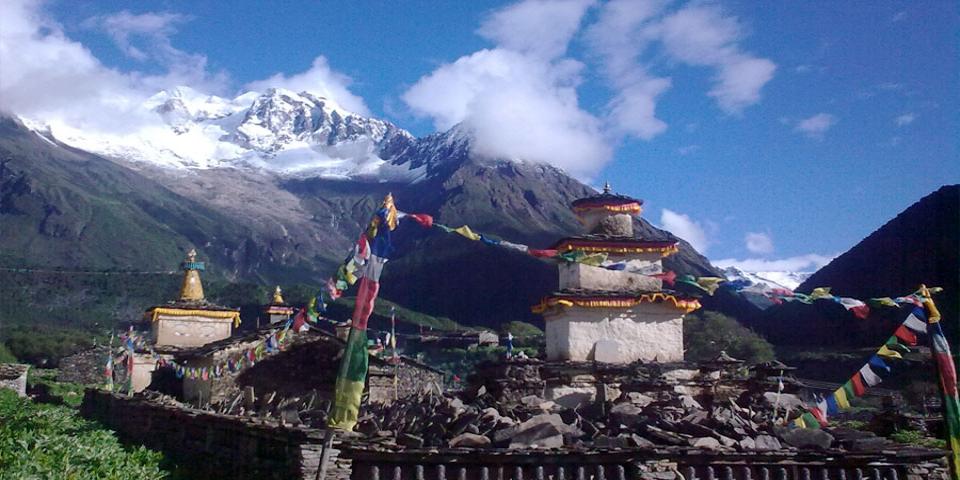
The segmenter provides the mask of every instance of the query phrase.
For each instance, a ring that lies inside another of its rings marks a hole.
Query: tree
[[[732,357],[751,363],[759,363],[775,359],[773,346],[762,337],[753,331],[739,323],[736,319],[717,312],[701,310],[684,318],[684,343],[686,347],[686,359],[694,361],[705,361],[715,358],[721,351],[725,351]]]

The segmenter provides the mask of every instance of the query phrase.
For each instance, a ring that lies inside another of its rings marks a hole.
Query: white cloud
[[[324,56],[319,56],[314,59],[310,68],[306,71],[288,76],[282,73],[277,73],[266,79],[252,82],[246,85],[246,89],[254,91],[262,91],[269,88],[285,88],[296,92],[307,91],[326,98],[338,104],[347,110],[362,115],[369,115],[370,111],[361,97],[354,94],[348,88],[352,81],[349,77],[331,69],[327,60]]]
[[[759,101],[761,88],[773,77],[776,67],[771,61],[756,57],[743,51],[738,44],[743,35],[737,19],[727,15],[715,6],[691,3],[676,11],[664,13],[669,2],[661,0],[634,1],[630,0],[611,0],[602,7],[597,21],[586,30],[585,37],[591,49],[601,61],[601,69],[616,93],[609,104],[608,121],[615,132],[650,139],[667,130],[667,124],[656,117],[656,105],[659,97],[670,88],[672,79],[650,73],[656,65],[641,60],[655,44],[661,46],[666,59],[687,65],[714,68],[714,84],[708,93],[725,112],[734,114]]]
[[[86,132],[122,136],[150,130],[171,132],[159,116],[143,108],[143,102],[161,90],[186,85],[203,94],[221,94],[229,90],[230,83],[227,74],[209,71],[205,55],[181,51],[173,46],[171,38],[190,17],[175,13],[131,13],[126,11],[89,18],[81,23],[83,27],[106,34],[123,53],[155,70],[159,67],[161,74],[149,74],[139,71],[124,71],[107,67],[82,44],[67,37],[62,27],[48,16],[39,0],[12,0],[0,3],[0,110],[51,125],[56,131]],[[288,77],[280,74],[271,77],[283,86],[332,93],[345,107],[366,112],[361,100],[346,89],[350,79],[331,70],[323,57],[319,57],[307,72]]]
[[[80,128],[92,128],[124,131],[150,121],[147,116],[139,113],[137,107],[149,94],[139,87],[146,83],[161,83],[162,78],[126,74],[106,67],[81,44],[66,37],[61,27],[42,12],[37,1],[13,1],[3,2],[0,14],[0,56],[2,63],[0,70],[0,109],[8,112],[52,122],[65,122]]]
[[[744,36],[737,17],[728,16],[719,7],[712,5],[692,4],[667,16],[659,26],[660,36],[667,52],[675,58],[690,65],[712,67],[716,69],[715,84],[709,93],[726,113],[739,113],[742,109],[759,101],[761,88],[771,80],[777,66],[769,60],[756,57],[741,50],[737,42]]]
[[[816,254],[808,254],[780,259],[771,259],[749,258],[740,260],[731,258],[710,261],[719,268],[735,267],[743,271],[750,272],[767,272],[780,271],[803,272],[810,272],[818,270],[830,262],[835,256],[827,256]]]
[[[682,156],[689,155],[695,153],[700,150],[700,145],[690,145],[682,146],[677,149],[677,153]]]
[[[916,115],[913,113],[906,113],[896,117],[895,120],[896,125],[899,127],[905,126],[910,124],[916,119]]]
[[[710,245],[704,226],[699,222],[693,220],[688,215],[675,212],[668,209],[663,209],[661,215],[660,221],[662,228],[685,240],[699,252],[704,253]]]
[[[431,118],[437,129],[445,130],[459,123],[472,136],[474,153],[481,156],[517,159],[553,164],[580,178],[589,179],[610,159],[612,150],[597,118],[579,106],[576,88],[581,80],[582,63],[569,58],[551,58],[564,52],[588,5],[584,2],[564,2],[557,5],[530,0],[493,13],[484,23],[480,32],[492,40],[505,43],[495,48],[481,50],[443,65],[421,78],[403,94],[402,98],[415,114]],[[536,46],[536,37],[549,28],[541,22],[560,22],[559,30],[548,35],[542,48]],[[517,28],[516,36],[507,35],[511,28]]]
[[[772,239],[768,233],[748,232],[745,236],[745,245],[748,251],[757,254],[768,254],[774,252],[774,247]]]
[[[837,123],[836,117],[827,113],[819,113],[815,115],[799,121],[795,126],[794,130],[814,139],[819,139],[823,137],[824,133]]]
[[[644,139],[650,139],[667,130],[667,124],[656,117],[656,105],[658,97],[671,87],[670,79],[649,74],[646,67],[637,60],[653,39],[647,23],[663,10],[665,2],[659,1],[634,2],[619,0],[613,0],[605,4],[601,10],[597,21],[586,30],[585,36],[591,48],[601,60],[600,68],[608,82],[613,86],[615,93],[608,105],[607,120],[610,130],[619,134],[631,135]]]
[[[595,0],[526,0],[494,11],[485,19],[478,30],[479,34],[503,48],[514,51],[546,59],[552,59],[563,56],[572,37],[578,30],[582,19],[587,9],[593,4]]]
[[[429,75],[422,78],[403,95],[403,100],[418,114],[432,117],[437,128],[443,130],[460,123],[472,134],[474,152],[482,156],[514,158],[553,164],[577,176],[591,176],[610,158],[611,152],[602,134],[598,120],[579,108],[574,88],[579,80],[580,64],[572,61],[544,62],[514,51],[503,49],[482,50],[439,68]]]
[[[118,13],[93,17],[81,22],[82,27],[102,30],[113,39],[118,48],[130,57],[139,60],[146,60],[150,55],[141,47],[134,45],[138,37],[148,37],[156,44],[164,44],[163,48],[172,49],[169,40],[170,35],[176,33],[176,25],[189,21],[191,17],[184,15],[170,12],[156,13],[133,14],[128,11],[123,11]]]

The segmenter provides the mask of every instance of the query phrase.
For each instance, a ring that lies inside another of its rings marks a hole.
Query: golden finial
[[[179,300],[182,302],[201,302],[205,299],[202,284],[199,273],[204,267],[203,262],[196,262],[197,253],[195,249],[191,249],[187,254],[186,258],[183,264],[184,276],[180,292]]]
[[[278,285],[275,289],[273,296],[272,304],[275,305],[281,305],[285,303],[283,298],[282,295],[282,291],[280,286]]]
[[[398,221],[398,213],[394,203],[394,199],[392,193],[388,193],[385,197],[381,208],[386,210],[385,217],[388,226],[391,231],[397,227]]]
[[[611,187],[608,181],[606,181],[603,190],[604,195],[605,194],[610,194],[611,192]]]

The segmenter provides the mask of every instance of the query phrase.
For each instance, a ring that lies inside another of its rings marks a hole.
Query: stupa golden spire
[[[280,285],[276,286],[273,294],[272,305],[282,305],[285,303],[282,295],[282,291]]]
[[[199,272],[204,270],[204,263],[196,261],[197,253],[195,249],[191,249],[187,254],[186,258],[182,265],[184,272],[184,276],[180,291],[179,300],[182,302],[202,302],[205,298]]]

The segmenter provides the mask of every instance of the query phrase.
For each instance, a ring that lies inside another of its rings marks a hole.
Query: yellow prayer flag
[[[841,387],[834,392],[834,397],[836,401],[838,408],[842,409],[846,409],[850,407],[850,404],[847,398],[846,391]]]
[[[480,241],[480,236],[472,231],[467,225],[464,225],[453,230],[464,237],[474,241]]]
[[[794,425],[800,428],[807,428],[802,416],[798,417],[793,421]]]
[[[720,282],[725,280],[717,277],[699,277],[696,281],[698,285],[705,289],[711,295],[713,295],[719,286]]]
[[[813,290],[810,295],[810,299],[831,298],[833,295],[830,293],[831,287],[818,287]]]
[[[889,349],[885,344],[877,351],[877,355],[883,357],[887,358],[902,359],[902,357],[900,353],[896,351]]]

